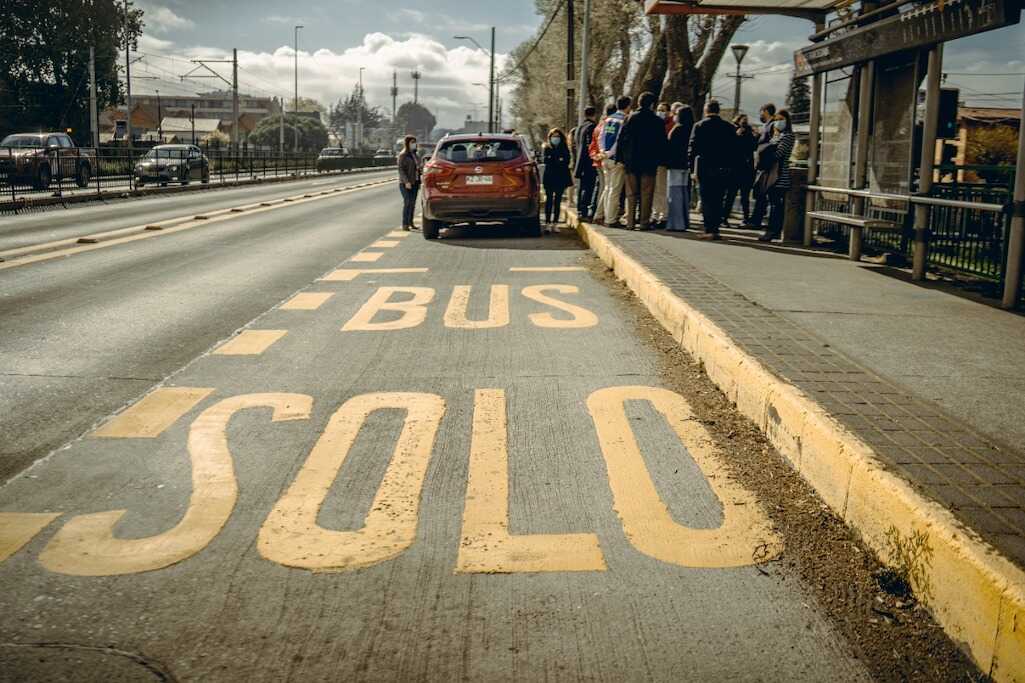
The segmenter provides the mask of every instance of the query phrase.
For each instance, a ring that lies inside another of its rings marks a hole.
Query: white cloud
[[[160,6],[143,6],[144,12],[144,22],[147,29],[157,33],[164,33],[190,29],[194,27],[194,22],[177,14],[168,7]]]
[[[363,81],[368,102],[390,116],[392,73],[397,71],[399,86],[399,104],[413,99],[412,69],[419,69],[422,74],[419,89],[419,101],[434,112],[441,127],[459,127],[467,114],[473,113],[475,103],[482,117],[487,105],[487,90],[472,83],[487,83],[489,60],[485,53],[467,46],[448,48],[432,38],[418,34],[397,38],[381,33],[366,34],[360,45],[338,52],[326,49],[299,52],[299,80],[301,96],[312,97],[328,105],[349,94],[359,79],[359,69],[364,66]],[[239,51],[241,89],[248,92],[292,98],[295,49],[283,45],[273,52]],[[193,47],[177,51],[192,57],[227,57],[231,54],[218,48]],[[496,72],[500,71],[506,56],[496,54]]]

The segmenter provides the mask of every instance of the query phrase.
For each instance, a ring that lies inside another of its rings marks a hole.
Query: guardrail
[[[140,187],[184,185],[193,183],[226,185],[259,178],[296,177],[324,173],[339,173],[357,169],[394,166],[396,160],[365,157],[319,157],[316,153],[283,153],[259,150],[218,148],[202,149],[198,156],[190,155],[187,150],[159,150],[140,148],[91,148],[25,149],[0,146],[0,203],[11,202],[16,211],[21,200],[43,197],[62,198],[93,194],[132,192]]]
[[[824,203],[829,211],[876,218],[884,218],[903,224],[903,231],[874,233],[869,229],[865,231],[864,242],[867,246],[893,251],[911,257],[914,238],[914,206],[930,206],[927,236],[927,264],[965,273],[992,282],[994,295],[1004,288],[1008,267],[1008,246],[1010,230],[1011,204],[1007,202],[980,201],[983,195],[976,189],[970,193],[977,198],[972,201],[927,195],[906,195],[815,185],[806,188],[814,194],[814,208]],[[850,239],[848,226],[823,221],[819,233],[842,242]],[[934,193],[949,192],[953,186],[937,185]],[[1007,198],[1006,192],[991,193],[990,198]],[[839,195],[845,199],[840,200],[823,195]]]

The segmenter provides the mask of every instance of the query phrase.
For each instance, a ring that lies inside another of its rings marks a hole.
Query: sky
[[[141,61],[133,66],[133,92],[146,93],[188,94],[221,87],[216,80],[181,81],[179,77],[195,67],[188,60],[197,57],[225,58],[234,47],[239,49],[241,89],[249,93],[292,98],[294,87],[294,25],[304,26],[299,35],[299,96],[314,97],[326,105],[350,93],[358,80],[361,66],[367,101],[390,115],[392,72],[398,73],[399,103],[412,99],[412,69],[421,70],[420,100],[435,112],[441,127],[458,128],[467,115],[486,119],[487,89],[474,83],[488,83],[488,55],[468,41],[456,40],[455,35],[469,35],[488,48],[490,26],[496,26],[496,61],[500,68],[514,47],[532,36],[541,22],[532,0],[427,1],[391,0],[306,0],[291,4],[266,0],[249,0],[244,4],[226,0],[136,0],[145,13],[146,30],[139,44]],[[945,85],[962,88],[962,99],[976,106],[1020,106],[1025,63],[1025,27],[1019,25],[947,44],[943,69],[950,73]],[[758,17],[747,23],[734,39],[752,46],[742,66],[756,78],[743,81],[742,107],[751,111],[756,103],[785,100],[793,51],[808,44],[810,21],[779,17]],[[726,55],[712,91],[727,103],[733,103],[733,80],[724,76],[736,68],[731,55]],[[230,79],[230,65],[217,65],[222,74]]]

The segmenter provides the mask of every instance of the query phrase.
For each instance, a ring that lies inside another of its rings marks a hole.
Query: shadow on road
[[[480,224],[475,226],[463,225],[442,230],[440,243],[444,245],[480,249],[498,249],[544,251],[585,250],[585,246],[580,242],[572,228],[561,226],[561,232],[546,234],[542,237],[526,237],[516,228],[501,224]]]

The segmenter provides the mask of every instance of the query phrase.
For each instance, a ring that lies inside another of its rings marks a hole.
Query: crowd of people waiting
[[[722,119],[719,101],[712,99],[705,104],[703,118],[696,122],[692,108],[682,103],[658,102],[655,95],[645,91],[635,102],[625,95],[607,107],[599,121],[595,107],[585,108],[585,120],[567,136],[559,128],[550,131],[543,151],[546,225],[558,221],[563,194],[577,182],[576,203],[581,219],[608,226],[639,230],[662,228],[671,231],[689,231],[692,188],[698,187],[704,239],[720,239],[719,228],[726,226],[739,194],[745,228],[761,229],[768,211],[768,226],[758,239],[770,241],[782,233],[785,197],[790,185],[790,157],[796,141],[789,112],[766,103],[759,111],[762,128],[756,132],[742,113],[730,121]],[[752,191],[756,201],[752,212],[750,202]]]

